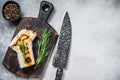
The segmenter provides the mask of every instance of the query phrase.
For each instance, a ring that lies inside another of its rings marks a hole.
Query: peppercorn
[[[11,3],[8,3],[4,6],[3,11],[4,18],[7,20],[9,20],[13,21],[19,18],[20,14],[20,8],[18,4],[14,2],[9,2]]]
[[[31,60],[28,56],[25,61],[26,62],[28,63],[32,61]]]

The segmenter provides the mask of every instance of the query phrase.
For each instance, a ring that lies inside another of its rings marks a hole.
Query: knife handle
[[[63,80],[61,79],[63,74],[63,69],[59,68],[58,70],[57,68],[56,76],[55,80]]]

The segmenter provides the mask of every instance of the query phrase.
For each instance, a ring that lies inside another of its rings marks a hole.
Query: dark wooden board
[[[37,35],[37,36],[33,42],[32,47],[33,45],[33,51],[35,60],[36,60],[37,54],[37,42],[38,38],[42,37],[41,36],[41,32],[42,28],[46,28],[45,27],[50,29],[52,32],[52,34],[50,38],[49,45],[49,50],[51,51],[50,54],[51,54],[55,46],[57,39],[58,35],[56,31],[46,22],[53,8],[52,4],[45,1],[44,1],[41,3],[41,7],[45,4],[45,5],[48,4],[50,9],[50,10],[47,11],[49,12],[42,12],[41,10],[42,8],[40,8],[40,10],[39,17],[37,18],[33,18],[29,17],[27,18],[23,18],[16,30],[13,36],[13,38],[17,35],[20,30],[25,29],[31,30],[35,30],[39,35]],[[37,69],[34,70],[33,68],[35,67],[33,66],[23,69],[22,70],[19,66],[17,55],[17,53],[10,48],[9,47],[6,53],[5,57],[3,61],[3,64],[7,69],[16,74],[19,76],[26,78],[36,78],[41,77],[41,75],[44,69],[46,62],[48,58],[47,56]]]

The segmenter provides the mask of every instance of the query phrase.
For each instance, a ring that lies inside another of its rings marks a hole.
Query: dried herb
[[[37,55],[38,55],[34,69],[36,69],[39,65],[45,58],[46,57],[49,55],[48,45],[50,37],[52,33],[50,29],[45,28],[42,30],[42,34],[41,39],[38,40],[38,51]]]

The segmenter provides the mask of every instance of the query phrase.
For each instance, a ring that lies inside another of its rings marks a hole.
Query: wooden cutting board
[[[50,36],[49,49],[51,52],[52,54],[52,51],[55,46],[58,36],[57,32],[47,23],[47,21],[54,7],[53,6],[51,3],[44,1],[42,1],[41,4],[38,18],[27,17],[22,19],[15,32],[13,36],[13,38],[16,36],[21,29],[27,29],[34,30],[39,34],[33,42],[32,44],[33,48],[33,51],[35,59],[36,61],[37,53],[37,41],[38,37],[42,36],[40,35],[41,33],[42,28],[48,27],[47,28],[51,29],[52,33],[51,38]],[[34,68],[34,66],[28,67],[30,68],[21,69],[19,66],[17,55],[17,53],[10,48],[9,47],[6,53],[5,57],[3,61],[3,65],[9,70],[19,76],[26,78],[36,78],[41,77],[41,75],[43,71],[47,60],[50,55],[46,58],[44,60],[36,70],[32,69]]]

